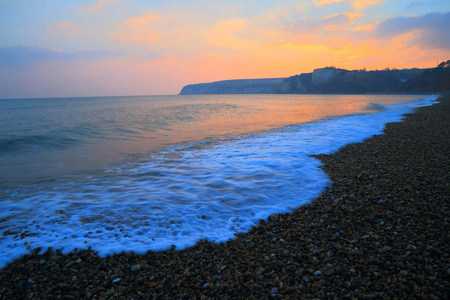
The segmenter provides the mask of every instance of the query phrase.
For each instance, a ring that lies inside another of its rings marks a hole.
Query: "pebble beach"
[[[323,168],[333,182],[317,199],[292,213],[273,215],[249,231],[225,243],[219,244],[204,241],[182,251],[149,252],[144,255],[124,253],[102,258],[93,251],[85,250],[63,254],[55,248],[38,255],[40,249],[9,264],[0,270],[0,299],[290,299],[447,299],[450,294],[449,222],[450,168],[450,96],[446,95],[435,105],[419,108],[412,114],[406,115],[403,122],[386,124],[385,134],[372,137],[363,143],[351,144],[330,155],[317,156],[324,164]]]

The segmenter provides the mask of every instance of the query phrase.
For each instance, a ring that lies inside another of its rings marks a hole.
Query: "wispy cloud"
[[[327,5],[332,4],[344,2],[348,2],[352,4],[353,8],[356,10],[362,10],[366,7],[371,5],[378,4],[384,2],[383,0],[314,0],[313,3],[317,6]]]
[[[354,29],[354,31],[371,31],[381,22],[379,21],[375,22],[377,23],[363,25],[359,26]]]
[[[68,62],[73,61],[83,61],[83,62],[99,60],[115,56],[114,53],[107,51],[86,51],[66,52],[56,49],[49,49],[19,46],[20,47],[14,47],[0,48],[0,68],[4,67],[16,69],[24,69],[32,67],[48,61],[64,61]]]
[[[349,1],[347,0],[313,0],[313,3],[318,6],[326,5],[335,3],[339,3],[345,1]]]
[[[91,5],[86,6],[86,9],[90,11],[98,11],[102,9],[103,9],[106,4],[111,4],[115,3],[115,0],[98,0],[97,2]]]
[[[303,34],[312,34],[318,31],[332,31],[346,29],[350,25],[354,24],[355,19],[362,17],[362,14],[356,13],[337,13],[332,15],[324,17],[317,21],[303,18],[294,23],[290,24],[287,29],[289,31],[294,33]]]
[[[319,26],[323,27],[324,29],[333,30],[340,27],[340,26],[344,26],[353,24],[355,19],[357,18],[361,18],[363,14],[353,13],[337,13],[323,18],[318,22]]]
[[[63,35],[68,36],[66,35],[75,36],[81,34],[82,30],[77,26],[70,22],[65,22],[54,25],[46,27],[47,31],[51,34],[58,35]]]
[[[116,40],[122,43],[133,44],[151,44],[159,38],[160,38],[160,34],[154,31],[153,25],[160,20],[160,17],[151,13],[146,13],[145,15],[129,19],[125,21],[122,25],[122,29],[116,35]]]
[[[422,9],[427,7],[428,6],[432,6],[437,7],[440,3],[441,5],[446,1],[438,0],[422,0],[418,1],[415,1],[411,3],[407,4],[405,8],[408,10],[415,9]]]
[[[365,7],[377,4],[383,3],[385,1],[383,0],[360,0],[358,1],[353,1],[353,6],[355,9],[356,10],[363,10]]]
[[[432,13],[421,16],[391,18],[379,24],[375,29],[375,33],[378,38],[392,38],[407,35],[408,37],[405,41],[406,45],[411,47],[416,46],[423,48],[436,48],[450,50],[450,40],[448,37],[448,28],[450,28],[450,12],[442,14],[440,13]]]

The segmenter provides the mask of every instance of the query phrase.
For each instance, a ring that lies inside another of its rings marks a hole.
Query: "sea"
[[[407,95],[180,95],[175,96],[147,96],[0,100],[0,268],[35,249],[45,252],[50,246],[65,253],[73,250],[90,248],[102,256],[123,252],[141,253],[164,250],[173,247],[177,250],[194,245],[201,240],[224,242],[249,229],[272,214],[290,212],[319,196],[331,182],[321,167],[321,162],[310,155],[333,153],[347,144],[360,142],[374,135],[381,134],[387,122],[400,122],[404,114],[412,112],[417,107],[431,105],[439,100],[437,96]]]

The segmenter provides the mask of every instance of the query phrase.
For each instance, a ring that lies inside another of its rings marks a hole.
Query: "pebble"
[[[142,267],[138,264],[134,265],[133,265],[130,267],[131,271],[136,272],[134,271],[139,271],[141,268]]]
[[[65,266],[67,267],[71,267],[74,263],[75,262],[72,261],[68,262]]]
[[[417,250],[417,247],[413,245],[409,244],[408,245],[406,248],[406,250],[413,250],[413,251]]]
[[[115,291],[114,288],[112,288],[106,292],[105,295],[108,296],[112,296],[110,295],[114,294]]]
[[[384,246],[381,250],[386,252],[391,250],[392,248],[389,246]]]

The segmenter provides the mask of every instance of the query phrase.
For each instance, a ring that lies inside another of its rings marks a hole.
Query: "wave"
[[[387,109],[388,108],[384,105],[376,103],[370,103],[365,107],[364,108],[365,110],[374,111],[383,111]]]
[[[79,142],[77,139],[69,137],[62,137],[39,135],[34,135],[30,136],[11,136],[0,140],[0,153],[10,153],[14,154],[18,151],[28,151],[33,150],[35,151],[39,148],[55,148],[62,149],[70,146],[75,144]]]

